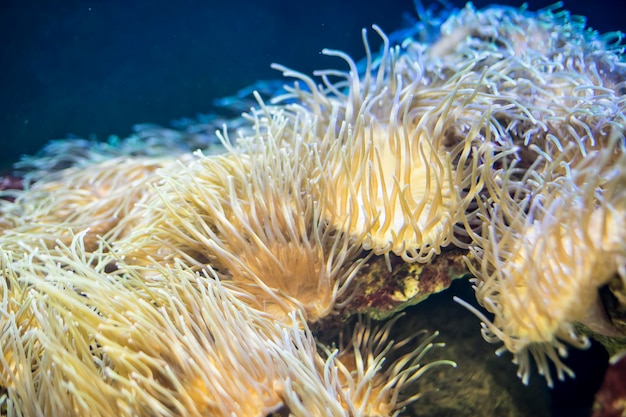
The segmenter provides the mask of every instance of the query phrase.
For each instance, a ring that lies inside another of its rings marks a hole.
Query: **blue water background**
[[[1,0],[0,6],[0,170],[18,159],[20,155],[34,153],[50,140],[72,135],[105,139],[110,135],[128,136],[133,124],[147,122],[167,125],[173,119],[210,111],[212,100],[229,95],[257,80],[276,78],[280,75],[269,67],[274,61],[307,73],[315,69],[342,66],[340,61],[319,55],[324,47],[344,50],[357,59],[363,56],[361,29],[375,23],[389,33],[406,24],[406,14],[415,16],[412,0],[362,1],[315,0],[310,2],[270,0],[251,1],[177,0],[63,0],[55,1]],[[603,32],[626,29],[626,0],[565,1],[565,4],[573,13],[587,16],[589,24]],[[529,1],[530,10],[549,5],[551,1]],[[475,0],[476,7],[482,7],[492,2]],[[521,5],[511,1],[504,4]]]

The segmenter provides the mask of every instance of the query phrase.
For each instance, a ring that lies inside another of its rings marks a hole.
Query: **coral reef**
[[[538,12],[495,6],[477,12],[470,4],[439,25],[436,40],[430,43],[408,38],[394,46],[379,28],[373,27],[384,43],[380,53],[373,53],[363,30],[366,56],[361,66],[341,51],[323,51],[343,61],[348,71],[324,70],[309,76],[278,65],[274,67],[292,80],[267,100],[254,92],[255,105],[244,116],[230,120],[214,137],[207,130],[214,120],[180,130],[141,126],[133,137],[95,146],[83,140],[54,142],[37,157],[23,160],[24,190],[8,184],[0,194],[0,241],[2,298],[0,302],[0,410],[7,415],[194,415],[397,416],[421,397],[415,383],[436,365],[456,365],[443,358],[422,364],[435,345],[436,333],[415,331],[396,339],[390,336],[399,311],[447,288],[453,279],[471,276],[478,302],[484,309],[456,299],[481,319],[484,339],[504,344],[497,352],[510,351],[524,383],[530,378],[532,357],[548,384],[573,373],[562,359],[569,346],[584,348],[589,344],[586,330],[612,338],[625,335],[619,323],[626,272],[626,115],[626,67],[619,38],[586,30],[584,22],[552,7]],[[608,285],[616,303],[607,316],[600,293]],[[204,150],[187,152],[201,143]]]

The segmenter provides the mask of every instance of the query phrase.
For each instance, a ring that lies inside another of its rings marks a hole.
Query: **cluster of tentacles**
[[[420,395],[402,391],[433,364],[418,364],[432,345],[432,336],[412,345],[416,335],[395,344],[388,338],[392,321],[377,327],[364,319],[343,334],[347,342],[332,346],[317,345],[309,326],[339,314],[363,288],[360,270],[375,258],[426,265],[452,246],[467,251],[467,264],[474,276],[477,298],[493,318],[473,309],[484,321],[483,334],[513,352],[524,378],[528,377],[530,353],[550,383],[549,361],[555,364],[559,378],[569,371],[559,358],[570,344],[583,347],[588,342],[572,327],[595,312],[597,288],[615,276],[626,279],[625,106],[626,70],[619,43],[584,28],[584,23],[551,9],[535,13],[496,6],[479,12],[468,6],[444,22],[438,42],[429,45],[410,38],[394,47],[376,26],[384,44],[381,53],[372,55],[364,32],[366,59],[361,66],[339,51],[323,51],[346,61],[349,71],[327,70],[314,73],[321,81],[277,65],[285,76],[295,78],[286,94],[258,104],[237,123],[236,140],[226,128],[219,134],[224,152],[115,158],[80,164],[40,178],[29,189],[10,192],[15,201],[2,201],[0,224],[1,269],[0,356],[1,409],[10,415],[264,415],[276,411],[298,415],[394,415]]]

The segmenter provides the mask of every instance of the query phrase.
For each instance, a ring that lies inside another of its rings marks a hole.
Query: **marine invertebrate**
[[[426,55],[424,72],[428,76],[446,78],[461,70],[474,91],[466,106],[484,108],[484,121],[474,132],[452,124],[450,140],[472,141],[470,153],[473,199],[463,217],[472,255],[468,263],[474,274],[478,301],[495,316],[492,321],[471,307],[484,321],[483,333],[488,341],[502,341],[518,362],[520,375],[526,382],[529,370],[529,356],[534,356],[541,372],[551,385],[549,362],[555,363],[559,378],[570,372],[558,358],[566,354],[566,344],[584,347],[587,339],[573,331],[574,322],[589,322],[599,287],[624,268],[622,233],[624,217],[623,196],[619,189],[623,187],[625,114],[622,84],[626,77],[626,68],[621,59],[623,52],[619,42],[612,44],[612,35],[602,37],[585,28],[584,21],[552,7],[535,13],[498,6],[479,12],[468,6],[441,26],[442,37]]]
[[[114,245],[116,253],[125,255],[129,262],[145,263],[147,257],[169,264],[179,257],[199,270],[209,264],[225,278],[255,295],[275,317],[284,317],[295,308],[302,312],[310,323],[330,314],[338,301],[343,298],[352,278],[368,256],[357,258],[362,248],[352,243],[350,236],[327,226],[323,217],[326,198],[316,198],[314,180],[320,169],[319,154],[316,148],[309,146],[313,120],[308,114],[259,113],[253,115],[257,135],[239,138],[236,148],[224,137],[229,154],[210,157],[198,154],[188,167],[177,166],[162,173],[162,184],[156,186],[152,201],[142,210],[144,218],[135,232]]]
[[[170,267],[154,265],[147,276],[145,268],[134,268],[117,258],[118,270],[107,274],[112,255],[103,253],[86,254],[82,232],[68,246],[60,242],[53,250],[32,249],[20,259],[3,256],[3,285],[0,377],[5,393],[0,406],[6,414],[123,415],[238,415],[263,416],[284,406],[293,415],[327,415],[329,409],[335,414],[371,415],[378,406],[381,415],[392,415],[412,398],[402,400],[398,392],[434,364],[451,364],[441,360],[423,367],[418,363],[433,345],[431,336],[416,348],[383,365],[383,361],[412,339],[395,344],[386,341],[391,322],[376,332],[368,325],[357,326],[350,346],[341,352],[325,347],[323,356],[318,352],[314,338],[301,314],[294,311],[284,323],[256,308],[256,297],[221,279],[209,269],[198,273],[180,262]]]
[[[303,92],[296,83],[287,97],[296,97],[324,122],[319,136],[337,138],[325,154],[330,162],[328,178],[333,189],[347,190],[331,200],[331,206],[346,216],[333,226],[351,233],[363,246],[377,254],[395,253],[408,261],[426,262],[444,246],[470,247],[475,258],[469,262],[477,278],[477,299],[495,315],[494,326],[482,315],[487,340],[502,340],[520,364],[520,375],[526,380],[529,370],[528,352],[534,356],[548,383],[552,383],[548,362],[555,362],[560,379],[569,371],[558,358],[567,351],[561,341],[584,348],[584,337],[574,335],[572,324],[587,320],[596,299],[596,290],[624,265],[623,249],[620,245],[624,209],[620,194],[613,191],[621,186],[623,169],[624,103],[619,85],[626,72],[619,58],[622,49],[608,44],[612,37],[601,38],[584,28],[584,22],[550,8],[536,13],[497,7],[478,12],[468,6],[441,26],[443,37],[431,51],[409,43],[406,49],[384,47],[375,66],[371,57],[366,57],[366,69],[361,74],[349,57],[332,50],[325,53],[342,57],[350,65],[350,72],[319,71],[323,83],[318,87],[309,77],[278,67],[308,86]],[[582,218],[564,220],[569,206],[577,206]],[[431,173],[437,182],[420,189],[418,178],[428,178]],[[602,274],[597,268],[594,257],[607,258]],[[520,36],[520,27],[533,31],[530,37]],[[614,226],[602,231],[590,231],[608,223]],[[568,290],[552,291],[562,285]],[[463,221],[466,230],[457,227]]]
[[[626,159],[621,155],[615,165],[605,163],[611,160],[615,150],[611,148],[588,154],[583,163],[571,167],[569,176],[557,176],[541,183],[520,201],[509,198],[505,177],[499,203],[487,209],[482,237],[472,252],[480,266],[469,263],[475,276],[477,299],[495,316],[492,322],[477,312],[483,319],[483,332],[488,341],[502,340],[519,365],[519,375],[527,382],[530,364],[529,354],[534,357],[540,372],[552,384],[547,358],[554,363],[559,378],[572,373],[558,358],[566,354],[566,347],[563,342],[579,347],[588,346],[588,339],[575,330],[574,322],[589,322],[598,296],[597,289],[623,270],[626,260],[626,248],[624,244],[625,216],[624,171]]]
[[[280,402],[272,386],[274,367],[265,368],[272,362],[266,331],[278,334],[271,321],[247,308],[215,279],[187,272],[181,267],[167,272],[171,279],[153,277],[152,281],[125,267],[122,275],[110,275],[103,272],[109,261],[105,255],[85,255],[82,239],[84,234],[76,237],[70,246],[59,245],[54,251],[29,254],[32,262],[24,264],[24,269],[15,271],[10,286],[28,287],[24,303],[15,315],[3,310],[3,315],[13,318],[3,328],[3,386],[9,391],[2,406],[10,413],[84,415],[91,412],[106,416],[119,415],[229,415],[233,412],[245,415],[264,415]],[[240,395],[247,391],[246,401],[240,401]],[[230,372],[223,372],[221,367],[227,363]],[[245,349],[241,350],[241,340],[246,340]]]
[[[58,239],[40,243],[33,230],[31,245],[23,241],[6,254],[22,257],[5,274],[14,292],[9,297],[29,300],[18,312],[6,308],[6,357],[3,383],[8,391],[6,410],[25,408],[20,398],[38,398],[28,411],[48,413],[72,410],[79,414],[94,405],[92,397],[101,390],[102,414],[197,413],[263,415],[283,405],[297,415],[348,410],[355,414],[393,414],[414,397],[398,400],[400,389],[423,371],[415,361],[431,342],[402,356],[387,369],[381,364],[394,351],[383,330],[369,340],[367,327],[360,326],[354,344],[342,356],[327,348],[325,361],[319,358],[308,324],[328,315],[344,297],[356,272],[368,257],[357,257],[363,249],[352,236],[335,227],[324,206],[329,199],[321,147],[315,146],[315,118],[305,111],[269,108],[263,105],[251,114],[251,136],[241,137],[235,147],[225,137],[226,155],[186,157],[187,166],[168,160],[156,162],[162,171],[139,178],[136,185],[116,194],[116,183],[125,171],[119,159],[91,165],[91,172],[61,171],[58,182],[41,181],[35,189],[64,189],[97,193],[92,209],[79,198],[61,218],[30,210],[43,226],[64,228]],[[92,222],[113,220],[92,232],[83,216],[90,216]],[[263,351],[253,363],[245,358],[256,344]],[[246,353],[223,341],[247,341]],[[24,191],[22,201],[36,202],[35,194]],[[97,381],[91,390],[78,389],[91,380]],[[235,399],[242,394],[251,401],[241,404]],[[57,202],[57,193],[40,193]],[[54,388],[67,389],[59,399]],[[272,370],[265,370],[262,364],[272,364]],[[2,237],[9,244],[11,232]],[[49,386],[52,396],[41,390]],[[215,371],[225,366],[229,373]]]
[[[89,229],[85,242],[89,248],[95,249],[99,239],[106,236],[112,241],[118,238],[123,232],[122,227],[116,227],[123,218],[129,224],[128,217],[134,206],[142,200],[157,169],[173,162],[164,158],[133,158],[123,157],[89,165],[88,170],[81,166],[72,168],[49,175],[45,181],[38,181],[27,189],[15,192],[15,202],[3,201],[2,216],[3,250],[28,242],[33,246],[43,242],[52,247],[59,238],[69,244],[74,234]]]
[[[334,168],[329,175],[328,187],[337,191],[328,203],[328,209],[334,221],[334,226],[356,236],[364,235],[359,240],[365,249],[370,249],[377,255],[393,253],[402,256],[405,261],[427,262],[452,240],[453,226],[459,220],[460,204],[453,179],[454,174],[449,156],[437,149],[437,143],[429,138],[427,133],[408,127],[411,116],[392,114],[390,118],[403,120],[404,126],[395,126],[393,120],[388,128],[381,127],[380,121],[374,119],[365,126],[368,115],[363,115],[339,151],[333,152],[333,160],[328,164]],[[400,113],[405,112],[401,101],[398,109]]]
[[[346,308],[368,284],[361,269],[375,256],[383,256],[390,271],[400,259],[420,270],[447,246],[456,246],[446,254],[469,250],[468,264],[474,274],[477,299],[494,316],[491,320],[478,311],[486,338],[513,352],[523,379],[528,376],[530,355],[551,383],[549,360],[555,364],[559,378],[570,372],[560,359],[569,344],[582,347],[587,341],[573,330],[573,322],[586,320],[596,288],[616,275],[624,279],[625,249],[624,134],[623,66],[617,49],[591,34],[579,35],[580,26],[559,29],[569,18],[549,10],[534,14],[496,7],[479,13],[469,6],[442,26],[443,38],[431,48],[412,39],[393,47],[381,30],[382,54],[372,54],[364,31],[366,54],[364,69],[341,51],[324,51],[345,61],[349,71],[319,70],[320,85],[308,76],[277,66],[296,82],[268,104],[262,101],[246,115],[236,141],[221,133],[224,154],[130,159],[118,158],[64,170],[16,194],[16,202],[2,201],[2,282],[0,376],[6,395],[0,395],[0,407],[12,414],[82,414],[94,407],[103,415],[263,415],[276,411],[298,415],[395,415],[418,396],[400,391],[430,367],[417,364],[432,345],[432,337],[410,351],[413,338],[395,343],[389,338],[390,322],[375,330],[363,322],[343,332],[348,344],[318,346],[310,327],[337,313],[354,312]],[[407,297],[386,297],[385,312],[402,307]],[[389,286],[368,286],[380,300]],[[520,36],[519,27],[534,31],[531,39]]]
[[[342,401],[350,405],[344,408],[355,415],[398,415],[402,409],[419,398],[421,393],[408,394],[403,391],[424,373],[434,366],[446,365],[457,367],[454,362],[447,360],[435,361],[425,365],[420,364],[422,358],[429,350],[442,344],[432,343],[438,332],[425,337],[425,331],[418,331],[399,341],[390,341],[393,324],[401,318],[403,314],[398,314],[381,326],[373,326],[369,318],[359,317],[345,346],[340,346],[335,352],[323,346],[324,353],[330,358],[336,357],[334,364],[339,372],[338,376],[343,390],[349,397]],[[379,369],[378,373],[370,373],[375,369]]]
[[[316,116],[321,159],[326,214],[332,226],[349,234],[365,249],[377,255],[396,254],[408,262],[427,262],[452,242],[460,243],[455,236],[455,224],[460,221],[467,203],[471,201],[470,166],[468,159],[472,141],[449,143],[451,126],[465,127],[472,132],[478,131],[475,120],[484,121],[477,108],[466,108],[467,98],[459,86],[464,84],[464,78],[470,71],[462,72],[441,83],[434,83],[422,71],[421,57],[390,47],[386,36],[375,26],[384,43],[382,56],[374,64],[364,30],[363,39],[367,54],[366,67],[361,75],[351,57],[337,51],[325,50],[325,54],[342,58],[349,66],[349,72],[317,71],[323,82],[319,86],[306,75],[278,66],[285,76],[294,77],[298,80],[285,96],[277,98],[276,102],[289,98],[298,98],[298,104],[291,107],[304,106]],[[300,81],[307,85],[307,91],[298,87]]]

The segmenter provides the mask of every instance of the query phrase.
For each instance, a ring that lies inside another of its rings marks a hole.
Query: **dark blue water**
[[[401,27],[404,13],[413,13],[413,0],[354,1],[320,0],[307,2],[272,0],[251,1],[171,0],[74,0],[54,1],[2,0],[0,7],[0,166],[6,166],[25,153],[33,153],[49,140],[74,135],[104,139],[113,133],[125,137],[134,123],[151,122],[166,125],[172,119],[208,111],[213,99],[231,94],[256,80],[278,77],[269,64],[277,62],[308,73],[317,68],[341,66],[340,62],[321,56],[318,52],[325,47],[345,50],[357,59],[363,56],[360,29],[376,23],[389,33]],[[590,25],[602,31],[625,29],[624,0],[599,0],[592,2],[566,2],[565,7],[577,14],[587,15]],[[530,8],[535,9],[553,3],[549,1],[530,1]],[[491,2],[478,0],[474,5],[481,7]]]

